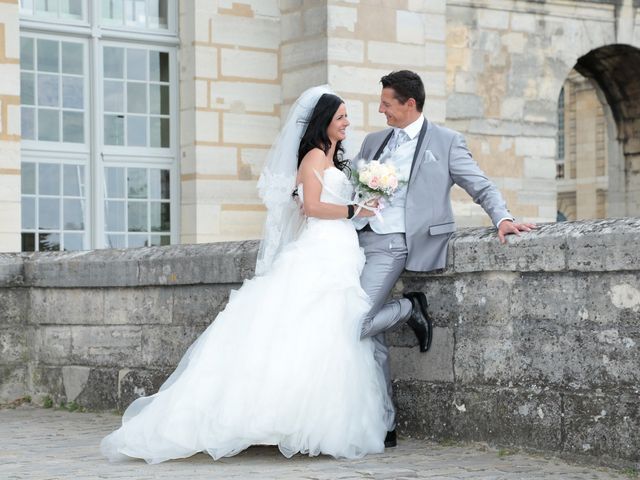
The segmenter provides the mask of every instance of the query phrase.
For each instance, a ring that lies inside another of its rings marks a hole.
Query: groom
[[[383,332],[406,321],[416,334],[422,353],[429,349],[432,337],[432,324],[427,312],[427,297],[421,292],[406,293],[402,299],[388,301],[388,296],[403,270],[426,271],[445,268],[448,239],[455,230],[454,218],[450,199],[450,190],[454,183],[460,186],[484,209],[498,229],[499,240],[504,244],[506,235],[536,228],[533,224],[516,224],[499,191],[488,179],[473,159],[461,134],[434,124],[422,115],[426,92],[420,78],[415,72],[403,70],[391,73],[381,78],[382,88],[379,112],[385,115],[390,128],[367,135],[364,140],[358,158],[366,160],[392,161],[400,175],[409,180],[397,192],[381,213],[383,221],[375,217],[355,218],[353,222],[359,230],[359,240],[366,256],[366,263],[361,276],[361,285],[373,302],[371,310],[363,321],[362,337],[373,337],[376,361],[381,365],[386,377],[388,393],[392,397],[392,387],[389,369],[389,352]],[[385,442],[386,447],[396,446],[395,415],[394,410],[386,412],[388,433]]]

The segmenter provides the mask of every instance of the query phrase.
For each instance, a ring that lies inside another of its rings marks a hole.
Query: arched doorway
[[[558,100],[558,124],[559,128],[557,157],[558,203],[558,220],[565,218],[569,220],[640,215],[640,49],[627,45],[609,45],[593,50],[579,58],[574,68],[565,81]]]

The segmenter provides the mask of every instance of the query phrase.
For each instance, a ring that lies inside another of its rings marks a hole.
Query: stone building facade
[[[207,242],[260,237],[264,212],[254,187],[262,162],[293,100],[307,87],[328,82],[346,101],[351,121],[348,153],[353,155],[365,133],[384,127],[384,117],[377,112],[381,75],[407,67],[421,74],[427,88],[426,118],[463,132],[475,158],[504,194],[512,211],[520,220],[555,221],[559,202],[556,176],[558,96],[572,68],[599,86],[607,131],[608,207],[605,215],[626,216],[640,212],[640,66],[640,17],[634,1],[396,0],[120,0],[40,2],[4,0],[0,2],[0,69],[1,130],[0,135],[0,251],[27,249],[68,249]],[[459,225],[485,225],[489,220],[461,189],[451,192]],[[62,56],[58,66],[31,64],[29,57],[57,42]],[[54,76],[77,87],[67,106],[64,86],[59,87],[60,102],[52,95],[39,97],[40,87],[51,88]],[[64,49],[81,49],[86,63],[64,65]],[[52,114],[61,122],[59,138],[47,130]],[[151,62],[146,73],[135,59]],[[33,130],[40,120],[42,110],[42,130]],[[21,55],[20,36],[27,47]]]

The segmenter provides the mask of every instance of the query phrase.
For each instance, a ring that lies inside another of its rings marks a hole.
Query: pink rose
[[[398,181],[396,177],[394,176],[392,176],[390,180],[389,185],[392,190],[395,190],[398,186]]]
[[[369,188],[375,189],[378,188],[379,184],[379,178],[376,176],[375,176],[371,178],[371,179],[368,183]]]

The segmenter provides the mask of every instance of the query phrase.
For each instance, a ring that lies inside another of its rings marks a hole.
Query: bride
[[[352,458],[383,451],[389,403],[384,377],[374,359],[374,349],[371,339],[360,340],[361,320],[371,306],[358,280],[365,260],[349,217],[353,216],[352,189],[341,144],[349,123],[343,101],[324,86],[306,90],[293,106],[284,127],[270,152],[257,186],[268,210],[264,238],[258,255],[257,276],[245,282],[239,290],[233,291],[226,307],[186,352],[176,369],[156,394],[136,399],[124,413],[121,427],[101,441],[101,452],[112,461],[133,457],[156,463],[204,452],[216,459],[237,454],[253,444],[277,445],[286,458],[298,453]],[[291,194],[295,186],[308,218],[304,218]],[[358,216],[373,216],[371,210],[361,209]]]

